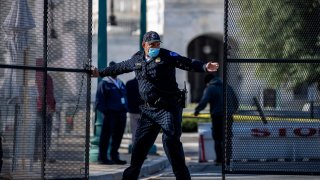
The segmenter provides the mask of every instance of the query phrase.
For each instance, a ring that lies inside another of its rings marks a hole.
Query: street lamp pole
[[[106,67],[107,63],[107,33],[106,29],[107,25],[107,7],[106,0],[99,0],[98,21],[98,69],[101,69]],[[97,111],[96,110],[95,122],[94,127],[95,125],[94,136],[91,140],[90,155],[90,161],[93,162],[98,161],[99,149],[100,136],[103,118],[102,119],[102,114]],[[98,78],[98,84],[101,80],[101,78]]]
[[[140,9],[141,7],[140,14],[140,39],[139,44],[140,50],[143,50],[142,44],[143,36],[146,32],[146,12],[147,4],[146,0],[141,0],[141,4]]]
[[[115,1],[111,0],[110,9],[111,12],[110,13],[109,19],[111,27],[112,26],[116,26],[117,24],[116,20],[116,16],[114,14],[114,2]]]

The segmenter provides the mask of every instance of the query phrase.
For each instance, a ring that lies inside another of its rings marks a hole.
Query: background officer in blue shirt
[[[136,78],[134,78],[126,82],[127,95],[128,103],[128,109],[130,122],[130,126],[132,135],[132,142],[134,142],[135,138],[136,131],[138,122],[140,118],[141,110],[140,111],[140,106],[144,104],[144,103],[140,96],[138,82]],[[130,151],[131,153],[131,148]]]
[[[131,165],[123,172],[123,180],[133,180],[138,179],[141,167],[149,150],[153,144],[161,128],[163,132],[162,140],[164,149],[177,180],[191,180],[189,171],[185,163],[184,153],[182,144],[180,140],[181,132],[182,111],[184,102],[184,97],[185,93],[179,90],[176,80],[176,68],[189,71],[204,72],[216,72],[220,64],[211,62],[205,64],[201,61],[188,58],[166,49],[160,47],[160,37],[155,31],[149,31],[144,35],[142,45],[145,51],[139,51],[129,59],[100,71],[95,68],[92,71],[92,77],[98,77],[111,76],[134,71],[138,81],[140,94],[145,104],[141,110],[141,115],[136,132],[136,138],[133,144],[131,160]]]
[[[97,89],[96,98],[96,109],[102,113],[104,117],[100,136],[99,149],[99,160],[101,164],[126,164],[126,161],[120,160],[118,151],[122,140],[126,125],[126,115],[128,108],[126,93],[126,89],[124,83],[115,75],[111,75],[113,76],[103,78],[100,82]],[[109,67],[110,67],[116,64],[113,61],[109,63]],[[108,151],[109,147],[110,147],[110,159],[108,156]],[[111,138],[111,148],[109,145],[110,140]]]

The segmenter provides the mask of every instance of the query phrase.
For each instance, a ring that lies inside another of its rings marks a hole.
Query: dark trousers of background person
[[[123,176],[123,180],[137,180],[143,163],[147,155],[149,150],[154,143],[161,128],[163,132],[162,140],[164,149],[168,159],[172,166],[172,168],[177,180],[190,180],[190,174],[188,169],[185,163],[185,158],[182,144],[180,140],[181,134],[182,108],[177,108],[173,110],[167,111],[167,110],[150,107],[142,107],[142,113],[141,118],[138,122],[138,126],[136,132],[136,138],[133,144],[133,146],[130,166],[124,171]]]
[[[42,134],[42,128],[44,121],[43,123],[42,116],[42,112],[37,112],[36,124],[35,135],[34,154],[34,160],[37,160],[41,158],[41,151],[43,150],[42,141],[42,137],[44,137]],[[46,117],[46,139],[47,145],[46,147],[48,153],[50,148],[51,144],[51,138],[53,119],[53,113],[49,113]],[[47,158],[51,158],[49,154],[47,154]]]
[[[110,138],[112,138],[111,141],[111,146],[110,155],[111,159],[115,160],[119,159],[119,153],[118,151],[122,140],[126,125],[126,112],[124,111],[111,111],[111,110],[104,113],[103,125],[101,131],[99,147],[99,159],[100,161],[104,161],[108,159],[108,153]]]
[[[223,147],[224,129],[224,118],[223,114],[211,114],[212,122],[212,137],[214,141],[214,147],[216,154],[216,163],[222,163],[223,157]]]
[[[140,114],[133,113],[129,113],[130,124],[132,136],[132,144],[135,140],[135,136],[138,123],[138,122],[140,118]]]
[[[226,154],[226,165],[229,166],[230,164],[230,163],[232,156],[232,145],[233,131],[232,127],[234,119],[233,121],[233,115],[231,114],[227,116],[227,120],[226,125],[228,126],[224,129],[226,129],[226,140],[225,144]]]

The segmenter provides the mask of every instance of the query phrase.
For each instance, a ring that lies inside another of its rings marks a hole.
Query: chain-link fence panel
[[[54,0],[18,0],[10,1],[0,0],[0,77],[0,122],[1,144],[0,178],[17,179],[88,179],[89,171],[89,140],[91,79],[86,68],[91,65],[91,1],[72,0],[68,1]]]
[[[230,0],[225,2],[225,41],[225,74],[226,80],[225,87],[229,84],[236,93],[240,108],[234,113],[227,113],[225,146],[225,157],[224,171],[228,173],[309,174],[319,174],[320,156],[319,152],[320,100],[319,92],[320,66],[320,18],[320,2],[316,0],[305,1],[301,0],[288,1],[268,0],[252,0],[246,1]],[[234,106],[233,98],[227,90],[225,94],[226,101],[226,112]]]

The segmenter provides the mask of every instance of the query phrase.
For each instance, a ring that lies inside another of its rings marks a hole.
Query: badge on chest
[[[121,104],[125,104],[125,98],[123,96],[121,99]]]
[[[136,70],[140,70],[142,66],[142,64],[140,63],[135,63],[134,69]]]
[[[157,63],[161,62],[161,58],[159,57],[158,56],[155,60],[156,64]]]

